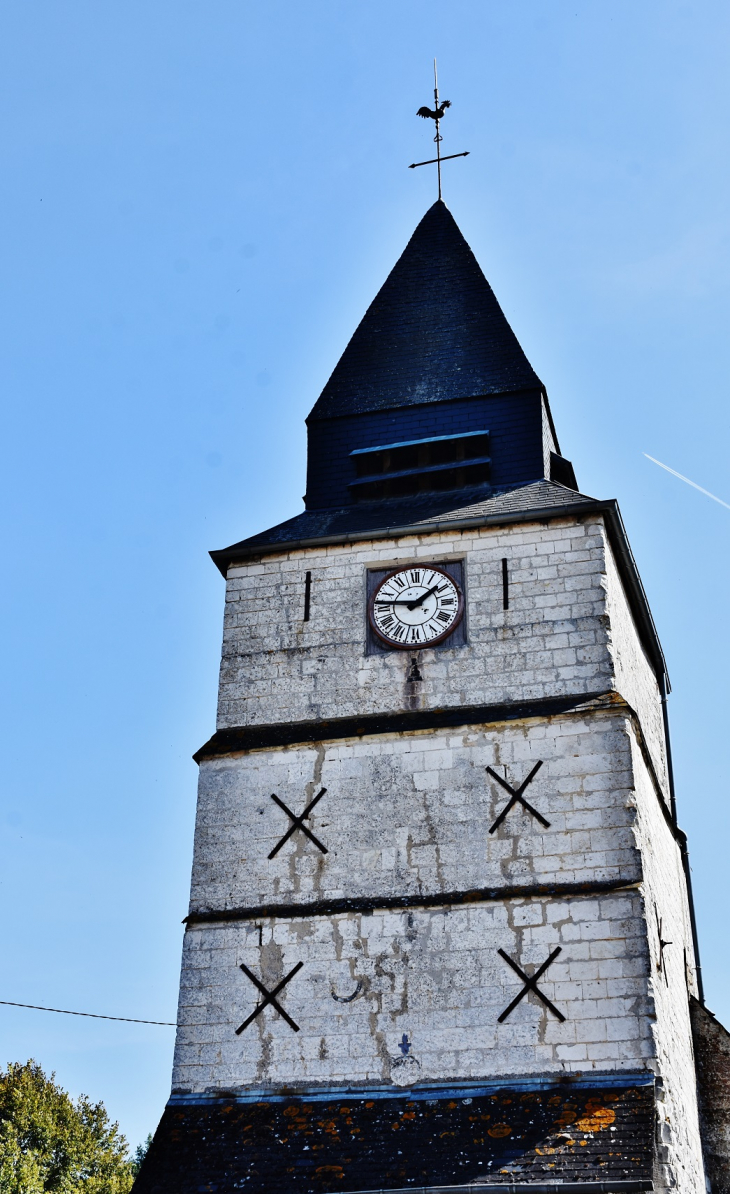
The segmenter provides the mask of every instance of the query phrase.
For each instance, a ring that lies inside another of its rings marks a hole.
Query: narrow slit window
[[[310,620],[311,592],[311,571],[307,571],[305,578],[304,610],[303,619],[305,622]]]
[[[509,607],[509,587],[508,564],[507,558],[503,558],[501,562],[502,564],[502,583],[503,605],[503,609],[507,610]]]

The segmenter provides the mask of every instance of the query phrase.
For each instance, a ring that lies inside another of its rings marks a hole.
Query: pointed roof
[[[320,419],[493,393],[542,388],[481,269],[446,205],[440,199],[426,212],[403,253],[359,325],[308,418]]]

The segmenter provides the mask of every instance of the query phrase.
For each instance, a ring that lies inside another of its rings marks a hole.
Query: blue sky
[[[363,312],[435,195],[432,172],[405,168],[430,153],[432,131],[414,112],[431,98],[431,59],[438,54],[442,95],[454,103],[444,124],[444,152],[472,151],[445,168],[445,197],[549,393],[561,443],[586,494],[619,499],[666,652],[674,688],[670,704],[680,820],[689,833],[708,1005],[730,1025],[725,876],[730,816],[725,752],[730,512],[646,460],[646,451],[729,502],[730,12],[725,3],[609,0],[371,0],[119,2],[8,0],[1,19],[2,193],[3,582],[0,592],[4,633],[0,897],[5,907],[0,999],[173,1021],[191,856],[196,774],[191,754],[212,732],[224,586],[206,553],[300,511],[305,469],[304,419]],[[134,1144],[154,1128],[169,1090],[173,1030],[0,1008],[0,1063],[34,1056],[73,1092],[102,1098]]]

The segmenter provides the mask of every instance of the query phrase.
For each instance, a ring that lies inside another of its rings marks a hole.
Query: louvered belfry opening
[[[349,487],[356,501],[387,499],[415,494],[457,490],[490,482],[489,432],[478,430],[460,435],[446,435],[352,451],[357,478]]]

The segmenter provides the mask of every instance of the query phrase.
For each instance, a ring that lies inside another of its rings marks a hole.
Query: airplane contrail
[[[671,474],[680,479],[728,509],[730,509],[730,504],[717,497],[685,476],[654,458],[646,453],[642,453],[651,461],[664,469]]]

